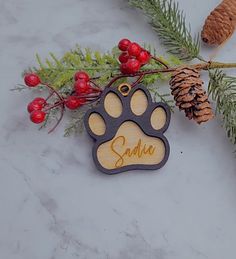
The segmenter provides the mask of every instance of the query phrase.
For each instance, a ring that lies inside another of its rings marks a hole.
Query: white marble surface
[[[128,37],[137,41],[153,43],[162,53],[157,37],[140,14],[127,6],[126,0],[40,0],[0,0],[0,93],[1,134],[0,143],[0,259],[7,259],[129,259],[208,259],[236,258],[236,164],[234,148],[227,139],[219,121],[215,120],[203,126],[197,126],[186,120],[182,114],[175,112],[167,135],[171,145],[171,154],[167,165],[158,172],[136,172],[112,176],[106,176],[96,170],[92,162],[91,155],[92,142],[86,134],[80,137],[63,138],[63,125],[52,135],[37,131],[35,126],[29,122],[25,107],[32,96],[28,93],[16,94],[8,90],[21,81],[21,71],[34,63],[34,55],[37,51],[44,58],[51,50],[59,55],[71,48],[77,43],[104,51],[113,47],[121,37]],[[200,31],[205,15],[220,1],[190,0],[180,0],[180,6],[185,10],[194,32]],[[217,59],[227,61],[236,61],[236,35],[216,55]],[[207,58],[213,53],[209,49],[203,49],[203,55]],[[230,72],[235,75],[235,69]]]

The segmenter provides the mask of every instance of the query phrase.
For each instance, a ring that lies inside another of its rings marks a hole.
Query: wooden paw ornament
[[[204,25],[201,35],[203,41],[208,44],[211,45],[219,45],[226,41],[233,33],[236,27],[236,0],[223,0],[210,14],[207,18]]]
[[[99,106],[88,111],[84,119],[86,129],[89,134],[94,140],[93,155],[93,159],[97,168],[101,171],[107,174],[114,174],[136,169],[147,169],[151,170],[158,169],[164,165],[168,159],[170,150],[168,141],[163,134],[168,128],[170,120],[170,111],[168,106],[163,103],[153,103],[149,91],[144,87],[140,85],[133,88],[128,84],[122,84],[117,88],[108,88],[103,92]]]

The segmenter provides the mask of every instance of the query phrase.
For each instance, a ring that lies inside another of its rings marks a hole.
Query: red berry
[[[85,105],[86,99],[87,98],[78,98],[80,103],[80,105],[81,107],[84,103]]]
[[[77,80],[74,85],[74,88],[76,92],[78,95],[87,93],[90,88],[90,85],[86,82],[83,80]]]
[[[141,49],[140,45],[134,42],[130,44],[128,48],[128,52],[130,56],[134,56],[136,57],[140,54],[141,50]]]
[[[129,72],[128,68],[127,63],[123,63],[120,65],[120,69],[121,73],[125,74],[129,74]]]
[[[44,98],[38,97],[34,99],[33,102],[36,102],[42,105],[45,105],[46,104],[46,100]]]
[[[28,104],[27,109],[29,113],[30,113],[36,110],[42,110],[43,106],[43,105],[38,102],[32,101],[32,102]]]
[[[78,98],[75,96],[71,96],[67,97],[67,98],[65,102],[65,106],[69,109],[74,110],[76,109],[83,104],[83,101],[82,101]]]
[[[41,123],[45,120],[46,114],[46,113],[40,110],[36,110],[32,112],[31,111],[30,118],[32,122],[37,124]]]
[[[76,72],[74,76],[75,81],[80,80],[85,80],[83,81],[88,82],[90,79],[89,75],[85,72],[83,71],[78,71],[80,72]]]
[[[118,44],[118,48],[123,51],[126,51],[131,43],[130,40],[126,39],[124,39],[120,40],[120,42]]]
[[[127,63],[126,62],[128,74],[129,72],[130,74],[138,72],[140,69],[141,65],[139,61],[135,59],[129,59]]]
[[[26,74],[24,78],[25,84],[30,87],[34,87],[40,84],[41,81],[40,80],[39,76],[37,74],[31,73],[30,74]]]
[[[127,62],[129,58],[129,54],[126,52],[122,52],[124,53],[121,53],[119,57],[119,61],[122,63],[126,63]]]
[[[96,92],[91,86],[86,92],[86,94],[90,94]]]
[[[141,64],[142,65],[147,64],[149,62],[150,58],[150,53],[148,51],[144,50],[142,50],[137,58],[137,60],[139,60]]]

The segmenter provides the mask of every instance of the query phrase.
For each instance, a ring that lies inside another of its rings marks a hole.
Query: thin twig
[[[86,94],[78,96],[75,96],[80,99],[80,98],[84,99],[82,98],[87,98],[96,97],[100,95],[100,91],[99,93],[91,93],[86,95]]]
[[[159,58],[157,57],[151,56],[151,58],[161,64],[167,68],[169,68],[169,66],[163,61]]]
[[[63,105],[62,103],[60,116],[56,123],[52,129],[48,131],[48,134],[52,133],[57,127],[61,121],[63,117],[65,108],[64,103]]]
[[[134,77],[143,75],[144,76],[149,74],[166,73],[172,72],[176,70],[176,68],[164,68],[166,69],[161,69],[151,70],[143,71],[132,74],[120,74],[115,76],[105,87],[106,88],[110,87],[110,86],[118,80],[122,78],[129,77]]]
[[[56,108],[61,105],[66,101],[64,99],[63,101],[57,102],[53,105],[48,107],[45,108],[47,109],[44,109],[44,112],[46,112],[52,109]]]
[[[58,91],[53,88],[53,87],[46,83],[43,83],[41,84],[47,87],[57,95],[60,100],[63,100],[63,98],[59,93]]]
[[[56,92],[52,91],[51,92],[45,100],[47,101],[51,98],[50,97]]]
[[[63,117],[65,108],[64,104],[65,100],[64,99],[57,90],[56,90],[50,85],[46,83],[43,83],[41,84],[49,88],[52,92],[56,94],[61,101],[61,112],[60,116],[55,125],[51,130],[49,130],[48,134],[49,134],[54,131],[61,121]]]
[[[150,70],[146,70],[142,71],[132,74],[121,74],[115,75],[115,76],[105,87],[105,88],[109,87],[118,80],[122,78],[129,77],[134,77],[143,75],[143,76],[152,74],[165,73],[169,73],[173,72],[180,67],[170,67],[168,68],[158,69]],[[189,68],[192,68],[200,70],[206,70],[220,68],[234,68],[236,67],[236,63],[230,63],[212,62],[209,62],[205,63],[201,63],[192,65],[188,65]]]
[[[95,81],[90,80],[90,82],[97,88],[92,87],[92,89],[100,91],[102,91],[99,85],[94,82]]]
[[[138,79],[133,83],[132,82],[132,87],[135,87],[140,81],[141,83],[142,78],[143,80],[144,75],[140,75]]]
[[[93,100],[89,102],[86,102],[85,105],[91,104],[99,100],[100,98],[100,96],[98,97]]]

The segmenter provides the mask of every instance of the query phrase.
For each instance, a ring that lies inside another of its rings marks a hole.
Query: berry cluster
[[[98,94],[101,90],[97,87],[93,87],[90,82],[92,82],[90,79],[89,75],[85,72],[83,71],[79,71],[75,73],[74,78],[75,82],[74,84],[74,88],[73,95],[69,96],[65,101],[65,106],[69,109],[74,110],[86,103],[86,101],[91,99],[92,98],[97,96],[97,92]]]
[[[85,104],[86,101],[85,95],[91,92],[91,87],[89,81],[90,80],[89,76],[86,72],[80,71],[78,72],[76,72],[74,76],[75,83],[74,84],[74,90],[72,94],[65,99],[65,105],[68,109],[73,110],[74,110]]]
[[[124,74],[132,74],[138,72],[142,66],[148,63],[151,57],[150,53],[146,50],[144,49],[138,44],[127,39],[123,39],[119,42],[118,47],[122,52],[119,57],[119,61],[121,62],[120,69],[120,71]]]
[[[44,98],[38,97],[28,104],[27,109],[30,114],[30,117],[31,121],[37,124],[41,123],[45,120],[46,114],[47,113],[43,111],[43,109],[47,104],[46,100]],[[41,81],[38,75],[31,73],[26,75],[25,75],[24,79],[25,83],[28,87],[34,87],[38,86],[41,82]]]
[[[44,121],[47,113],[42,110],[46,104],[47,104],[45,99],[43,98],[37,97],[39,98],[36,98],[31,102],[28,104],[27,109],[30,114],[30,117],[31,121],[37,124],[42,122]]]
[[[35,87],[41,84],[49,88],[52,93],[46,99],[39,97],[35,98],[33,101],[28,104],[27,109],[30,114],[30,118],[32,122],[38,124],[44,122],[48,111],[59,106],[64,107],[64,106],[71,110],[74,110],[87,103],[88,102],[93,100],[99,96],[101,89],[97,87],[93,87],[90,83],[90,77],[86,72],[80,71],[75,73],[74,79],[75,81],[73,90],[71,94],[65,98],[61,96],[59,92],[58,92],[53,88],[46,84],[42,83],[38,75],[33,73],[26,74],[24,78],[25,84],[29,87]],[[58,98],[58,100],[52,104],[50,104],[47,102],[50,97],[55,94]]]

